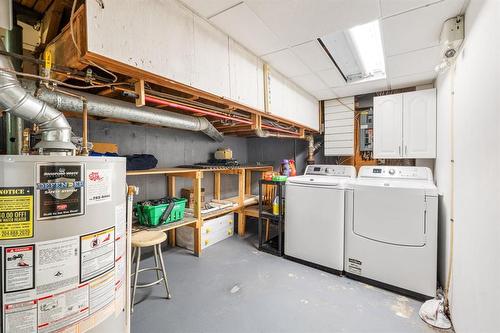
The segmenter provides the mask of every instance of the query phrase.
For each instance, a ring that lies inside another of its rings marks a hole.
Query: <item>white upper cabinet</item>
[[[403,147],[405,156],[413,158],[435,158],[436,152],[436,92],[434,88],[429,90],[417,91],[404,94],[403,119]]]
[[[374,158],[436,158],[436,93],[435,89],[424,90],[406,93],[375,97],[374,100]]]
[[[403,94],[393,94],[374,98],[374,117],[373,121],[374,145],[374,158],[401,158],[402,150],[402,118]]]

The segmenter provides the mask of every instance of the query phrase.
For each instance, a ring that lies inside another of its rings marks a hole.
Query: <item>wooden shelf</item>
[[[182,220],[162,225],[161,225],[157,227],[149,227],[141,225],[137,222],[133,224],[132,229],[132,233],[145,230],[163,231],[161,232],[163,232],[175,229],[184,226],[196,224],[198,222],[198,218],[196,218],[191,215],[192,216],[185,216]]]
[[[208,220],[234,212],[238,210],[240,208],[238,207],[231,207],[227,208],[211,212],[210,213],[202,214],[202,220],[204,221]]]
[[[244,235],[244,216],[243,211],[245,207],[257,203],[256,196],[250,193],[251,187],[251,176],[253,172],[258,172],[273,171],[273,166],[242,166],[235,168],[228,169],[212,168],[208,169],[188,168],[158,168],[146,170],[128,171],[126,176],[162,175],[166,177],[167,191],[168,195],[172,197],[176,194],[175,184],[176,182],[176,177],[187,178],[191,178],[195,195],[195,207],[192,213],[186,213],[186,217],[180,221],[163,225],[157,228],[150,228],[134,224],[134,230],[157,230],[169,233],[169,242],[171,246],[175,246],[175,229],[182,226],[193,226],[194,238],[195,242],[194,247],[194,252],[197,256],[201,254],[201,227],[204,221],[208,220],[233,212],[238,212],[238,228],[240,236]],[[201,183],[204,173],[214,173],[214,198],[220,200],[221,188],[221,175],[236,175],[238,178],[238,195],[224,200],[230,201],[236,204],[235,206],[204,214],[201,213]]]

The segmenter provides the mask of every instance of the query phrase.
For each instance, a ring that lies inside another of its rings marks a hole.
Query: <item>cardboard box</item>
[[[109,153],[118,153],[118,145],[111,143],[92,142],[93,144],[93,148],[92,150],[98,153],[102,153],[103,154],[108,152]]]
[[[181,191],[181,197],[187,199],[187,202],[186,207],[189,208],[194,208],[194,193],[193,189],[182,188]],[[203,187],[201,190],[201,205],[202,207],[205,203],[205,190]]]

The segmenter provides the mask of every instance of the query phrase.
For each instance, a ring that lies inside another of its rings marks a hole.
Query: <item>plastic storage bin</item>
[[[171,212],[169,217],[165,221],[161,222],[160,219],[162,215],[168,208],[170,204],[166,203],[154,205],[144,205],[144,202],[137,203],[134,205],[136,217],[137,217],[140,224],[145,226],[154,227],[160,225],[178,221],[184,219],[185,208],[187,200],[183,198],[173,198],[172,200],[175,205]]]

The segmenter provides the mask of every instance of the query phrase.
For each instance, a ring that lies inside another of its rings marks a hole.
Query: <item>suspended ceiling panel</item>
[[[246,4],[243,2],[228,9],[217,15],[213,16],[210,20],[213,24],[229,34],[233,38],[259,56],[282,49],[286,46],[283,42],[279,40],[276,36]]]
[[[430,72],[421,73],[405,76],[390,79],[390,85],[391,89],[395,89],[408,87],[410,85],[421,85],[431,83],[433,82],[435,77],[436,73],[435,71],[428,71]]]
[[[439,40],[440,34],[444,21],[456,15],[460,12],[465,0],[448,0],[429,6],[388,18],[382,20],[382,31],[384,43],[385,55],[389,56],[439,45]]]
[[[342,97],[347,96],[353,96],[368,93],[382,91],[389,89],[389,86],[386,79],[378,79],[380,80],[367,81],[367,82],[345,85],[346,86],[331,88],[337,95]]]
[[[280,51],[263,56],[262,59],[268,63],[277,70],[286,76],[290,78],[310,73],[310,69],[304,64],[300,60],[293,52],[288,49]]]
[[[346,83],[344,79],[336,68],[334,68],[324,71],[317,72],[317,74],[328,87],[336,87],[345,85]]]
[[[381,13],[382,17],[386,17],[403,13],[412,10],[416,9],[443,1],[444,0],[380,0]]]
[[[322,89],[324,90],[314,91],[312,93],[313,95],[320,100],[325,100],[332,99],[338,97],[333,91],[332,89]]]
[[[208,18],[221,12],[237,4],[243,2],[240,0],[182,0],[185,4],[196,12],[203,17]]]
[[[433,71],[436,65],[440,64],[442,57],[441,45],[429,48],[420,50],[386,58],[386,71],[389,78],[397,77]]]
[[[276,0],[272,1],[254,0],[247,0],[245,1],[254,12],[262,19],[265,24],[290,46],[296,45],[308,41],[312,40],[331,32],[343,30],[359,24],[365,23],[379,18],[379,1],[353,0],[341,0],[331,1],[315,0],[311,1],[297,0]]]
[[[328,88],[322,80],[312,73],[311,73],[303,75],[292,78],[292,82],[293,80],[297,85],[301,87],[307,91],[316,91],[323,90]]]
[[[292,52],[311,70],[315,72],[334,68],[334,64],[320,45],[316,39],[312,41],[308,42],[295,46],[291,48]]]

